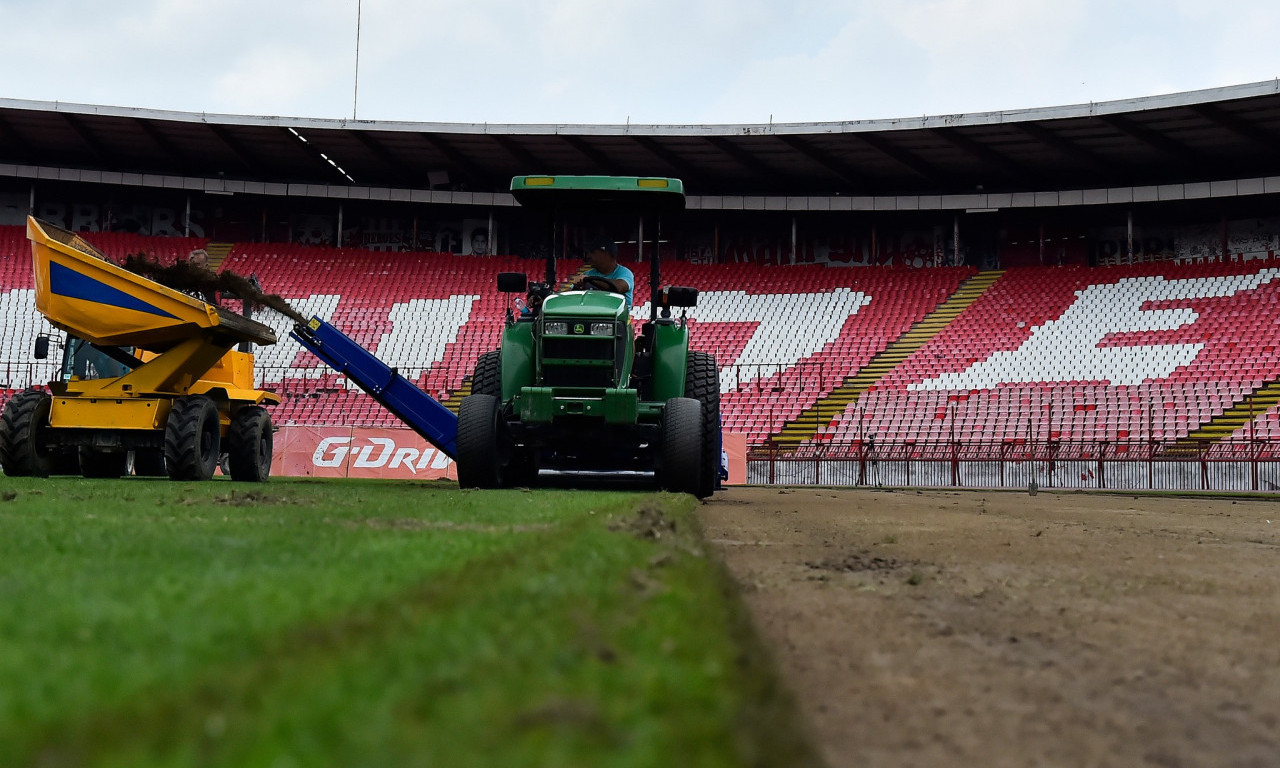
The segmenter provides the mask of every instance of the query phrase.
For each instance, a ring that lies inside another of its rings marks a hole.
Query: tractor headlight
[[[547,335],[568,335],[568,325],[567,321],[547,321],[544,327],[544,330]]]
[[[597,336],[609,336],[613,334],[613,323],[609,322],[593,322],[590,326],[590,335]]]

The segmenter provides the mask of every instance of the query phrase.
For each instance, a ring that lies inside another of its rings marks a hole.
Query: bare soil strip
[[[1280,759],[1280,501],[1039,493],[734,488],[701,506],[703,531],[740,586],[754,621],[773,652],[831,766],[1136,766],[1276,766]]]

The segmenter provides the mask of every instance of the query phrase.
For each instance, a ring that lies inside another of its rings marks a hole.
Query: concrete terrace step
[[[220,270],[227,257],[234,246],[234,243],[218,242],[206,245],[205,249],[209,257],[208,266],[215,271]]]
[[[989,289],[1003,274],[1002,269],[977,273],[877,355],[857,372],[801,413],[771,438],[776,442],[787,444],[797,444],[811,438],[827,426],[872,386],[945,328],[960,314]]]
[[[1240,402],[1225,410],[1221,414],[1192,431],[1185,437],[1173,444],[1170,450],[1179,451],[1197,450],[1203,443],[1210,443],[1225,439],[1280,402],[1280,380],[1273,380],[1264,384],[1249,394]]]

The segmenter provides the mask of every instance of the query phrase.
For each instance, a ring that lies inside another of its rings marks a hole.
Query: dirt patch
[[[835,558],[829,558],[819,561],[810,561],[804,564],[812,569],[836,572],[895,571],[901,568],[903,564],[892,558],[873,556],[866,550],[859,552],[851,553]]]
[[[714,550],[724,559],[832,766],[1006,766],[1045,765],[1270,766],[1280,751],[1280,509],[1274,501],[1063,494],[975,492],[736,488],[700,506],[701,523]]]
[[[266,493],[254,491],[233,491],[229,493],[216,496],[209,500],[216,505],[226,505],[238,507],[260,506],[286,504],[299,504],[297,500],[281,496],[274,496]],[[200,499],[195,499],[195,503],[200,503]]]
[[[610,530],[615,531],[627,532],[639,538],[651,540],[670,539],[674,537],[677,531],[677,525],[675,521],[668,518],[659,506],[650,504],[642,504],[635,509],[632,515],[610,522],[608,526]]]

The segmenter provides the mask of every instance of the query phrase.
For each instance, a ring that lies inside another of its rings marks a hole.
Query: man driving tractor
[[[617,262],[617,245],[610,241],[605,241],[591,248],[586,255],[587,262],[582,269],[561,286],[561,290],[606,290],[625,295],[628,309],[632,306],[634,283],[634,276],[631,270]]]

